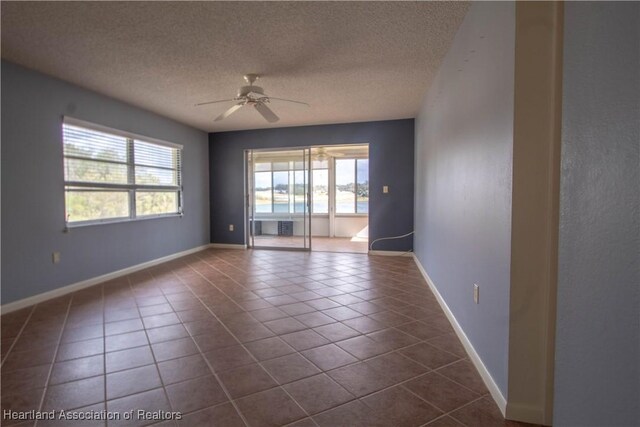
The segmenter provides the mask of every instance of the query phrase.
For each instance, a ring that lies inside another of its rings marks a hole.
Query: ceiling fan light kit
[[[304,102],[272,97],[266,95],[263,88],[259,86],[255,86],[254,82],[261,77],[257,74],[245,74],[244,78],[248,85],[239,87],[236,98],[204,102],[195,105],[199,106],[217,103],[235,101],[240,101],[228,109],[213,120],[219,121],[224,119],[245,106],[253,106],[256,110],[267,122],[272,123],[278,122],[279,118],[266,104],[273,100],[288,102],[308,106],[310,105]]]

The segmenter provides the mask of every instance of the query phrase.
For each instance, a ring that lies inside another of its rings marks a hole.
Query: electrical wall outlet
[[[473,296],[474,302],[475,304],[479,304],[479,286],[478,284],[474,284],[473,287]]]
[[[231,224],[229,226],[229,231],[234,231],[234,226],[235,225]]]
[[[61,258],[61,253],[59,252],[53,252],[52,255],[52,263],[56,264],[60,262]]]
[[[385,194],[389,193],[389,188],[386,184],[384,187],[383,185],[383,193]]]

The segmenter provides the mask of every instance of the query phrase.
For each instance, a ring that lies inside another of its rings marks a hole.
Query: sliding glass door
[[[310,195],[311,181],[310,148],[281,150],[246,150],[247,216],[247,239],[250,247],[259,248],[311,250],[311,234]]]

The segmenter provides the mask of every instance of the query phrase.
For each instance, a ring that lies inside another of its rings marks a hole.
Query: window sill
[[[67,223],[63,231],[68,232],[73,229],[112,224],[126,223],[150,220],[164,218],[175,218],[177,217],[182,218],[184,214],[182,213],[173,213],[171,214],[151,215],[134,218],[117,218],[105,220],[97,220],[85,221],[73,223]]]

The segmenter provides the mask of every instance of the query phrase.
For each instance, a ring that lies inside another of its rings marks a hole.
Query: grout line
[[[197,348],[200,355],[207,365],[212,375],[213,375],[225,394],[228,400],[232,405],[245,425],[250,426],[244,415],[238,407],[224,383],[221,380],[213,367],[207,358],[199,345],[195,340],[191,332],[187,330],[187,332]],[[172,271],[171,273],[181,282],[182,282],[189,291],[214,317],[221,325],[224,325],[211,310],[207,307],[184,279]],[[181,321],[181,326],[185,323]],[[237,340],[235,336],[232,337]],[[226,327],[225,328],[230,333]]]
[[[197,349],[201,358],[205,361],[210,372],[215,378],[229,401],[215,405],[199,409],[196,411],[190,412],[189,414],[197,412],[205,409],[222,405],[230,402],[246,426],[250,426],[242,413],[237,406],[226,387],[219,377],[206,357],[204,357],[205,352],[203,352],[201,348],[194,338],[194,336],[185,328],[188,334],[188,336],[192,341]],[[182,277],[178,276],[173,269],[171,271],[167,272],[176,278],[205,308],[208,311],[213,315],[212,311],[205,305],[185,281]],[[179,315],[180,324],[184,329],[184,323],[190,323],[188,322],[183,322]],[[169,305],[172,307],[173,313],[177,313],[169,301]],[[221,324],[223,323],[214,315],[214,318]],[[175,384],[191,380],[190,378],[176,383]],[[166,294],[161,290],[166,298]],[[205,376],[197,377],[198,378],[202,378]],[[187,311],[186,309],[181,311]],[[233,338],[237,340],[235,336]],[[182,357],[188,357],[187,355]],[[169,360],[175,360],[174,358]],[[199,319],[198,321],[203,319]]]
[[[57,342],[56,347],[46,380],[44,390],[38,406],[38,412],[41,412],[47,395],[50,387],[49,383],[51,379],[52,374],[56,361],[61,343],[62,337],[64,333],[72,303],[73,299],[73,293],[69,298],[66,311],[61,330],[60,330]],[[38,422],[37,418],[35,424],[34,422],[34,427],[37,427]],[[35,306],[34,309],[35,312]]]
[[[409,316],[396,312],[395,310],[380,306],[382,307],[382,308],[397,314],[400,314],[411,319],[410,321],[394,326],[388,327],[382,329],[393,329],[399,332],[415,338],[419,340],[417,343],[410,344],[410,345],[398,348],[385,353],[379,354],[380,355],[375,355],[369,358],[360,360],[357,356],[353,355],[359,361],[349,364],[336,368],[337,369],[350,366],[359,363],[365,363],[375,358],[387,355],[395,352],[399,352],[402,350],[417,344],[421,342],[423,343],[427,343],[428,344],[426,340],[421,339],[398,329],[397,330],[396,326],[401,326],[405,324],[412,323],[418,320],[419,319],[414,319]],[[426,368],[428,371],[422,374],[413,377],[399,383],[394,384],[390,386],[359,397],[354,398],[359,401],[362,401],[362,399],[374,394],[376,394],[397,386],[402,386],[403,384],[408,382],[414,379],[427,374],[430,373],[435,372],[435,370],[423,364],[408,357],[407,358],[407,359],[412,361]],[[459,362],[459,361],[464,360],[464,357],[461,357],[456,354],[451,353],[447,351],[436,346],[433,346],[437,349],[444,352],[452,355],[458,358],[458,359],[453,362],[449,364],[444,365],[437,368],[436,369],[439,369],[448,365]],[[435,405],[434,404],[423,399],[419,396],[416,395],[418,397],[422,400],[434,407],[443,412],[443,416],[448,414],[448,413],[439,408]],[[336,408],[345,404],[355,401],[351,400],[348,402],[346,402],[341,405],[334,407],[318,413],[313,415],[316,416],[326,412],[330,411]],[[228,276],[229,277],[236,282],[236,283],[244,288],[241,284],[226,274],[222,273]],[[301,356],[304,357],[304,355],[302,355],[294,348],[295,352]],[[324,375],[327,375],[327,371],[321,370]],[[406,389],[406,387],[402,387],[405,389],[415,395],[411,390]],[[366,336],[369,334],[362,334],[362,333],[358,336]],[[385,295],[384,297],[388,297],[393,298],[393,297],[389,295]],[[332,341],[330,342],[336,346],[336,342]],[[444,335],[448,333],[449,332],[446,332],[442,331]],[[341,304],[341,306],[346,307],[346,305]],[[485,397],[481,395],[478,399],[480,398]],[[454,409],[457,410],[461,408],[459,407]],[[328,377],[332,379],[332,381],[334,381],[331,376]],[[315,424],[315,419],[314,421],[312,417],[312,420]],[[365,301],[369,302],[369,300],[362,300]],[[337,322],[342,323],[342,320]],[[195,254],[195,256],[199,255],[200,254]],[[348,295],[351,292],[347,292]],[[407,305],[412,305],[413,307],[413,304],[409,304]],[[246,310],[245,310],[245,312],[250,312]],[[342,385],[338,383],[341,387],[342,387]],[[477,399],[476,399],[471,402],[468,403],[471,403]],[[375,331],[371,333],[378,332],[376,331]],[[397,300],[403,302],[405,301]],[[436,337],[432,337],[430,339],[434,338]],[[443,375],[438,373],[438,375]],[[417,306],[415,307],[419,307],[421,306]],[[292,317],[294,316],[290,316],[288,317]],[[407,357],[405,356],[403,355],[403,357]],[[432,419],[430,422],[433,421]],[[211,267],[214,268],[216,267]],[[323,297],[326,298],[328,297]],[[311,329],[313,328],[308,328]],[[465,406],[467,405],[462,405]]]
[[[443,412],[438,418],[446,416],[450,416],[462,424],[464,423],[451,415],[452,413],[457,411],[478,401],[485,397],[483,394],[469,401],[463,405],[458,406],[449,411],[446,411],[433,403],[427,400],[421,396],[415,393],[410,389],[408,387],[404,387],[404,383],[412,380],[409,380],[402,383],[404,389],[418,398],[441,411]],[[433,373],[437,373],[434,370]],[[435,421],[432,420],[428,422]]]
[[[36,303],[35,305],[31,306],[31,309],[28,314],[21,327],[10,346],[5,356],[2,360],[0,364],[0,369],[3,367],[6,360],[21,336],[27,324],[30,320],[35,309],[37,305]]]
[[[477,391],[473,390],[465,385],[453,379],[448,377],[442,373],[438,372],[439,369],[447,367],[459,362],[460,362],[467,359],[463,359],[456,361],[446,365],[440,366],[442,367],[437,368],[437,370],[433,370],[434,373],[444,378],[449,381],[453,382],[453,383],[466,389],[479,396],[484,397],[491,394],[488,391],[488,390],[484,393],[478,393]]]
[[[434,423],[439,420],[443,419],[449,416],[448,413],[445,413],[431,420],[424,424],[422,424],[418,427],[428,427],[430,423],[431,424]],[[466,426],[466,424],[462,423],[456,419],[454,419],[454,421],[459,422],[462,426]]]
[[[343,350],[355,357],[358,359],[358,362],[351,363],[354,364],[360,362],[365,362],[377,357],[383,356],[387,354],[392,353],[395,351],[399,351],[417,344],[424,342],[426,343],[426,341],[398,329],[397,330],[397,326],[400,326],[417,321],[417,319],[413,319],[408,316],[403,315],[404,316],[409,318],[410,320],[404,323],[401,323],[397,325],[393,326],[386,326],[381,329],[382,330],[388,329],[392,329],[402,334],[407,335],[418,340],[418,342],[407,345],[408,346],[399,347],[390,351],[374,355],[366,359],[361,359],[359,358],[355,355],[351,353],[347,350],[341,349]],[[352,337],[346,338],[343,340],[335,341],[331,341],[332,344],[337,344],[335,343],[343,341],[360,336],[367,336],[377,332],[379,331],[374,331],[370,333],[366,334],[354,329],[359,335]],[[454,363],[462,359],[456,354],[451,353],[447,351],[436,347],[439,350],[452,355],[453,356],[458,358]],[[392,312],[396,314],[400,314],[402,315],[402,313],[395,312],[394,310],[383,307],[381,308],[386,309],[381,311],[388,311]],[[347,327],[349,327],[350,326],[344,324],[341,320],[333,319],[337,321],[332,323],[339,323]],[[243,287],[243,286],[231,277],[226,274],[223,271],[223,275],[224,274],[239,285]],[[305,356],[301,354],[300,353],[300,352],[295,349],[297,354],[299,354],[303,357]],[[338,303],[339,304],[343,307],[349,308],[345,305]],[[246,312],[250,315],[250,311],[242,309]],[[432,370],[429,367],[421,364],[421,365],[426,367],[426,368]],[[312,330],[313,328],[308,327],[305,329],[310,329]],[[276,333],[276,336],[280,337],[281,336]],[[225,292],[225,296],[229,297]],[[295,317],[290,315],[287,317]],[[446,335],[444,331],[442,335]],[[261,323],[264,323],[259,320],[257,320]],[[306,349],[302,351],[305,351],[310,349]],[[327,297],[320,297],[323,298],[329,298]],[[194,254],[196,256],[200,254]],[[293,331],[296,332],[301,332],[299,331]],[[413,361],[414,360],[409,358],[409,359]],[[413,362],[420,363],[416,361],[415,361]],[[314,310],[317,311],[321,311],[319,310]],[[363,316],[367,316],[365,315],[363,314]],[[350,319],[346,319],[344,320],[348,320]],[[287,334],[283,334],[281,335],[285,335]],[[346,365],[344,366],[348,366],[350,365]],[[214,268],[216,267],[211,267]],[[335,307],[338,308],[340,307]],[[362,316],[357,316],[360,317]],[[374,320],[376,319],[371,319]],[[349,328],[352,329],[354,328]],[[311,347],[314,348],[316,347]]]
[[[407,317],[412,320],[391,327],[399,326],[403,325],[407,323],[411,323],[415,321],[418,321],[418,319],[414,319],[409,316],[407,316],[388,307],[384,307],[380,305],[377,306],[382,309],[380,312],[388,311]],[[348,305],[342,304],[332,300],[330,296],[325,296],[318,294],[319,296],[320,297],[316,299],[329,299],[334,302],[340,305],[340,306],[349,308]],[[253,291],[249,290],[243,285],[238,282],[230,276],[226,275],[228,274],[222,273],[224,274],[239,285],[240,286],[246,290],[251,292]],[[360,291],[355,291],[351,292],[339,291],[343,293],[339,295],[336,296],[339,296],[345,294],[351,294],[355,292],[359,292]],[[323,283],[323,286],[327,287],[334,288],[338,286],[344,286],[342,285],[332,286]],[[412,304],[404,302],[405,301],[397,300],[400,302],[408,305],[413,306]],[[362,299],[363,300],[359,302],[367,302],[371,303],[372,302],[370,300],[366,300]],[[362,315],[357,317],[365,316],[369,317],[370,316],[359,312]],[[384,295],[384,297],[387,297],[396,299],[389,295]],[[313,290],[304,288],[308,291],[314,292],[313,291]],[[243,273],[247,273],[242,270],[237,269]],[[216,268],[207,263],[211,267],[216,269],[220,270]],[[226,259],[221,261],[227,263]],[[340,320],[334,319],[335,320],[339,322],[341,322]],[[229,264],[232,267],[238,269],[230,264]],[[244,308],[242,307],[244,311],[248,311],[249,310],[244,310]],[[442,330],[443,334],[442,335],[446,334]],[[304,304],[304,301],[297,301],[299,302],[303,302]],[[419,308],[421,307],[419,306],[414,306]],[[363,291],[368,289],[364,288]],[[385,327],[389,329],[389,326]],[[377,314],[375,313],[370,313],[373,314]],[[321,283],[323,282],[319,282],[317,283]],[[265,299],[263,298],[261,297],[261,299]],[[274,287],[269,287],[272,288]],[[315,310],[318,311],[320,310]],[[294,316],[289,316],[292,317]],[[349,319],[344,319],[347,320]]]
[[[459,410],[469,406],[487,397],[483,395],[455,409],[445,414],[451,417],[461,424],[466,425],[463,421],[454,416],[453,413],[459,411]],[[504,419],[504,421],[509,421],[505,419]]]
[[[251,313],[256,310],[248,310],[239,304],[235,299],[230,297],[226,292],[219,288],[198,269],[194,265],[202,263],[208,268],[228,278],[243,290],[247,292],[252,292],[256,289],[249,288],[242,284],[228,273],[226,269],[222,270],[219,265],[213,264],[211,263],[219,262],[237,271],[246,277],[258,277],[262,274],[253,274],[249,271],[241,269],[232,264],[226,259],[221,258],[215,253],[204,251],[206,253],[189,255],[175,261],[171,261],[168,263],[172,263],[176,262],[200,276],[210,285],[229,299],[240,309],[240,313],[245,313],[253,317]],[[348,270],[361,270],[360,274],[351,273],[353,278],[354,276],[363,279],[358,282],[347,282],[337,285],[330,285],[311,278],[312,275],[323,274],[314,272],[309,276],[300,276],[309,278],[309,282],[298,284],[292,282],[282,286],[294,285],[305,289],[302,292],[314,291],[314,289],[306,288],[303,284],[316,282],[322,285],[323,287],[336,288],[343,286],[355,286],[363,289],[352,291],[339,291],[343,294],[351,295],[350,294],[362,291],[370,290],[371,288],[364,288],[356,283],[367,282],[370,287],[373,279],[372,275],[376,275],[376,271],[380,271],[377,267],[373,269],[368,269],[358,268],[360,267],[364,267],[362,262],[358,262],[356,266],[352,265],[355,263],[339,264],[339,266],[347,269]],[[187,284],[185,280],[175,272],[176,268],[170,268],[170,270],[165,272],[172,276],[177,277],[178,281],[184,285],[184,286],[204,307],[233,337],[239,344],[251,357],[278,385],[276,388],[282,389],[302,410],[315,424],[315,421],[288,392],[284,389],[284,385],[280,385],[276,380],[262,365],[263,361],[259,361],[245,346],[227,326],[213,311],[208,305],[203,302],[199,295]],[[382,310],[402,315],[408,318],[408,321],[394,326],[383,325],[383,329],[391,330],[392,329],[399,333],[414,337],[418,342],[410,344],[408,346],[392,349],[391,351],[372,356],[369,358],[360,360],[360,359],[356,357],[357,361],[347,365],[336,368],[337,369],[357,364],[358,363],[365,363],[371,360],[391,353],[398,352],[408,347],[412,346],[421,342],[433,345],[426,340],[414,336],[396,328],[408,323],[412,323],[416,321],[421,321],[427,319],[432,316],[421,319],[416,319],[402,313],[395,311],[396,307],[391,308],[387,306],[378,305]],[[68,303],[67,309],[61,332],[60,332],[54,358],[49,372],[45,389],[40,403],[40,407],[43,405],[44,401],[49,385],[48,385],[61,343],[61,340],[65,330],[73,301],[73,293]],[[103,356],[104,374],[105,380],[104,384],[105,390],[105,405],[107,400],[106,389],[106,338],[106,300],[105,296],[106,290],[102,286],[101,291],[102,305],[103,311],[102,315],[103,319],[102,323],[103,329],[103,334],[102,338],[103,342]],[[420,308],[422,306],[412,304],[400,299],[394,298],[392,291],[396,290],[405,294],[420,296],[423,297],[423,293],[416,293],[399,289],[395,286],[379,285],[375,286],[382,286],[385,288],[385,292],[373,299],[388,298],[392,298],[403,304],[402,307],[411,306]],[[427,367],[412,359],[408,358],[410,360],[421,365],[428,369],[428,371],[424,373],[406,380],[400,383],[397,383],[383,389],[368,394],[354,399],[356,400],[360,400],[372,394],[378,393],[390,388],[403,385],[405,383],[428,373],[434,372],[463,387],[468,388],[445,376],[431,368]],[[215,372],[206,357],[203,357],[209,368],[227,395],[227,397],[245,423],[247,423],[242,413],[237,407],[235,403]],[[32,308],[27,317],[18,334],[15,338],[3,361],[4,362],[12,351],[14,347],[32,316],[38,304],[32,306]],[[159,371],[158,364],[146,329],[143,322],[143,329],[147,338],[147,342],[151,350],[159,377],[169,405],[171,404],[166,391],[165,386]],[[133,292],[133,298],[138,315],[141,322],[143,318],[141,312],[136,300],[136,295],[131,278],[132,275],[128,275],[126,278],[129,290]],[[155,288],[157,288],[162,294],[167,303],[171,306],[172,313],[177,315],[181,311],[191,310],[189,309],[176,311],[170,301],[165,297],[170,294],[165,293],[164,289],[156,285],[149,285]],[[289,281],[285,278],[280,277],[274,272],[278,269],[275,267],[271,267],[264,276],[276,276],[280,280],[284,280]],[[439,369],[467,359],[456,354],[450,353],[458,359],[449,364],[438,367],[437,369]],[[295,263],[296,266],[301,265],[303,268],[310,255],[305,253],[305,258]],[[201,357],[204,354],[199,346],[195,341],[191,332],[187,331],[191,339],[200,353]],[[146,272],[153,278],[158,278],[157,272],[154,277],[153,270],[154,272],[158,266],[147,269]],[[334,409],[350,402],[346,402],[338,406],[333,407],[314,415],[315,416]],[[301,354],[302,353],[293,347],[294,353],[307,360],[309,360]],[[385,275],[383,276],[376,277],[374,283],[384,279],[390,275]],[[320,368],[320,372],[313,375],[327,375],[327,371]],[[379,331],[373,331],[367,334],[362,333],[356,330],[360,334],[356,336],[366,336]],[[341,280],[341,277],[333,277],[329,279],[320,279],[325,281],[334,280]],[[393,271],[392,276],[399,274],[404,274],[404,271]],[[118,334],[110,335],[112,336],[126,334],[139,331],[129,331]],[[468,403],[469,404],[485,397],[485,393],[476,399]],[[263,289],[276,289],[279,288],[268,285]],[[318,294],[318,299],[330,298],[330,297]],[[368,264],[386,264],[381,262],[372,262],[369,260]],[[330,341],[330,343],[322,345],[334,344],[335,345],[341,341]],[[178,323],[184,327],[185,322],[179,317],[180,323]],[[345,307],[349,308],[348,305],[336,302],[342,307]],[[304,330],[313,330],[313,328],[306,325]],[[362,299],[362,302],[367,302],[372,303],[370,299]],[[285,313],[289,319],[295,318],[296,317]],[[358,312],[361,316],[365,316],[369,318],[369,315]],[[442,351],[449,352],[437,346],[433,346]],[[264,322],[257,319],[255,320],[264,326]],[[265,299],[258,294],[256,294],[261,301]],[[244,262],[241,265],[245,266],[252,263]],[[269,337],[260,338],[249,342],[257,341]],[[236,257],[243,261],[247,257]],[[273,336],[281,339],[281,335],[277,334]],[[308,301],[296,301],[296,303],[305,303]],[[209,408],[210,407],[198,409],[196,412]],[[314,312],[322,312],[314,307]],[[434,316],[442,314],[438,312],[434,312]],[[321,270],[321,267],[317,267],[312,270]],[[335,319],[337,323],[341,323],[344,325],[343,321],[339,321]],[[293,274],[293,270],[290,269],[285,271],[292,271],[288,274]],[[440,331],[444,335],[450,332]],[[258,264],[262,264],[262,260],[258,260]],[[415,287],[418,291],[418,287],[411,285],[412,289]],[[457,410],[465,406],[464,405],[453,410]],[[214,406],[225,404],[227,402],[224,402]],[[272,307],[278,309],[280,306],[274,306]],[[253,268],[256,268],[255,263],[253,263]],[[158,327],[168,326],[172,326],[170,325],[164,325]],[[314,366],[316,366],[313,362],[309,362]],[[322,263],[331,264],[327,261]],[[277,279],[270,278],[269,280],[275,280]],[[79,340],[77,342],[86,341],[84,340]],[[342,272],[342,270],[337,270],[337,272]],[[258,280],[258,282],[262,282],[264,280]],[[472,390],[471,391],[476,394],[478,393]],[[341,276],[345,278],[350,276]],[[163,341],[163,342],[172,341],[172,340]],[[130,348],[122,349],[123,350],[127,350]],[[278,265],[283,263],[275,263]],[[86,377],[90,379],[94,377]],[[442,417],[446,415],[448,414],[443,414]],[[420,279],[417,275],[416,278]],[[435,338],[434,336],[429,339]],[[288,295],[286,292],[284,295]],[[129,297],[123,297],[124,299]],[[238,399],[246,397],[244,396]],[[310,349],[305,349],[305,351]],[[433,404],[429,402],[432,406]],[[349,401],[353,402],[354,400]]]
[[[206,308],[220,323],[227,331],[239,344],[250,356],[264,371],[274,382],[277,386],[271,388],[280,388],[292,401],[296,403],[306,416],[307,418],[311,418],[309,414],[302,406],[299,402],[292,397],[289,393],[277,380],[262,364],[245,346],[237,337],[226,325],[207,305],[203,303],[199,296],[198,296],[192,291],[194,295]],[[225,292],[220,289],[201,273],[191,266],[187,264],[190,268],[206,280],[210,284],[219,291],[223,293],[226,297],[232,300],[237,305],[245,311],[242,307],[237,304],[233,299],[228,296]],[[220,270],[216,269],[229,278],[241,286],[237,281],[229,276],[225,273]],[[244,417],[243,415],[234,403],[234,404],[244,421]],[[237,400],[243,398],[248,396],[243,396]],[[269,389],[265,390],[262,391],[271,390]],[[248,422],[245,421],[248,426]],[[223,383],[219,381],[221,384]],[[316,424],[314,420],[314,424]],[[303,359],[307,360],[306,358]]]
[[[159,370],[158,362],[147,332],[139,306],[137,302],[133,285],[130,275],[125,276],[128,283],[139,317],[140,321],[142,324],[145,335],[153,360],[153,364],[155,367],[165,398],[171,410],[174,410],[173,406],[169,398],[167,390]],[[106,365],[105,368],[105,388],[107,381]],[[105,364],[106,362],[106,336],[105,338]],[[105,394],[105,407],[108,398],[107,394]],[[111,400],[119,399],[126,396],[120,396]],[[151,390],[145,390],[133,394],[145,392]],[[172,420],[174,425],[176,420]],[[145,366],[149,366],[152,364],[144,365]],[[137,369],[137,367],[129,369]]]
[[[404,384],[416,378],[418,377],[416,377],[399,384],[406,391],[423,401],[434,407],[443,413],[443,415],[451,411],[446,411],[438,406],[432,402],[430,402],[425,399],[407,387],[404,386]]]
[[[367,359],[363,359],[362,361],[367,361],[376,357],[377,357],[396,351],[403,349],[412,345],[413,345],[417,344],[421,342],[425,342],[427,341],[420,338],[407,333],[396,328],[396,326],[400,326],[408,323],[412,323],[418,320],[416,319],[410,318],[411,317],[405,315],[405,317],[409,317],[409,318],[410,320],[404,323],[399,324],[395,326],[388,326],[381,328],[384,329],[393,329],[397,332],[410,336],[420,341],[417,342],[404,347],[397,348],[388,352],[383,353],[376,355],[373,356]],[[222,271],[215,267],[210,265],[206,260],[201,260],[206,263],[212,268],[218,271],[219,271],[223,274],[228,277],[241,287],[246,289],[246,288],[230,276]],[[242,311],[250,315],[251,315],[251,311],[249,310],[244,309],[244,307],[240,306],[236,302],[233,298],[229,297],[224,291],[222,291],[214,285],[214,287],[222,292],[226,297],[231,299],[237,305],[242,309]],[[356,330],[360,336],[361,335],[367,336],[378,331],[373,331],[370,333],[366,334]],[[402,313],[395,312],[394,310],[390,309],[380,306],[382,308],[388,311],[394,312],[394,313],[403,315],[402,314]],[[343,325],[348,327],[348,325],[344,325],[344,323],[343,322],[336,319],[333,319],[337,321],[333,323],[342,323]],[[308,326],[304,329],[312,329],[314,328]],[[446,350],[438,348],[438,350],[447,352],[448,353]],[[338,303],[339,304],[343,307],[347,307],[348,308],[346,305]],[[452,354],[452,356],[456,357],[460,357],[456,354]],[[295,316],[288,315],[287,317],[291,317],[295,318]],[[332,341],[333,345],[334,344],[339,341]],[[205,276],[205,281],[206,279],[210,284],[211,282],[206,278]],[[359,313],[363,316],[368,316],[362,313]],[[263,322],[257,319],[259,323],[265,323]],[[204,277],[201,273],[194,269],[197,272]],[[320,298],[326,298],[328,297],[324,297],[320,296]],[[221,260],[226,263],[227,261],[225,260]],[[195,254],[193,255],[197,256],[200,254]],[[348,339],[353,338],[355,337],[351,337],[349,338],[345,338]],[[444,331],[442,335],[446,334]],[[292,331],[295,332],[301,332],[299,331]],[[295,352],[299,353],[301,352],[297,351]],[[426,367],[430,370],[431,368]],[[318,310],[313,310],[316,311],[320,311]],[[340,340],[340,341],[344,341],[345,340]],[[277,335],[275,336],[279,336],[281,335]],[[305,349],[305,351],[307,350],[309,349]],[[304,355],[300,355],[303,356],[304,358]],[[456,360],[457,361],[461,359]]]
[[[277,379],[266,369],[264,367],[261,363],[265,361],[260,361],[248,350],[244,344],[244,343],[240,342],[233,332],[229,330],[226,326],[223,321],[220,321],[220,319],[218,319],[221,323],[235,339],[239,342],[242,347],[256,362],[274,381],[278,386],[280,388],[284,391],[287,396],[293,400],[302,410],[305,414],[307,418],[311,418],[311,416],[294,397],[290,395],[290,394],[284,387],[284,385],[281,385]],[[292,354],[296,354],[298,355],[308,362],[313,366],[316,367],[316,366],[313,362],[309,360],[296,349],[291,346],[288,343],[284,342],[288,345],[294,350],[294,353],[289,353]],[[242,288],[246,288],[245,287],[232,277],[207,263],[208,266],[215,269],[219,271],[223,274],[228,277],[238,285],[242,287]],[[273,331],[270,331],[275,334],[274,337],[277,337],[281,339],[279,335]],[[324,374],[324,372],[321,368],[317,368],[320,369],[320,373],[314,375]],[[228,296],[225,292],[219,289],[226,296],[231,299],[235,302],[235,300],[234,300]],[[263,322],[262,322],[257,319],[254,320],[258,321],[262,326],[264,326]],[[215,287],[218,288],[205,277],[205,279]],[[249,314],[251,313],[243,308],[243,311],[248,313]],[[300,379],[299,380],[301,380],[310,377],[305,377]],[[296,380],[285,384],[289,384],[298,380]],[[211,309],[212,314],[217,317],[213,312]],[[200,275],[204,277],[201,273],[198,272]],[[315,421],[312,422],[317,425]],[[276,358],[272,358],[271,360],[275,359]],[[196,271],[197,272],[198,271],[194,269],[194,271]],[[268,338],[270,337],[266,337],[264,339]],[[287,316],[290,317],[294,317],[292,316]],[[278,357],[282,357],[284,356],[280,356]],[[227,261],[222,260],[225,262]]]
[[[103,343],[103,351],[102,355],[103,359],[103,366],[104,388],[104,410],[108,412],[107,403],[107,366],[106,368],[107,361],[107,357],[106,338],[107,340],[106,331],[106,315],[105,311],[106,306],[105,301],[105,288],[101,284],[102,311],[102,315]],[[105,418],[104,425],[106,427],[108,423]]]
[[[412,337],[419,340],[417,343],[413,343],[406,346],[394,349],[388,352],[383,353],[373,356],[369,358],[360,360],[357,356],[353,355],[359,361],[336,368],[337,369],[350,366],[359,363],[365,363],[375,358],[384,356],[385,355],[396,352],[400,352],[402,350],[422,342],[423,343],[427,343],[426,340],[421,339],[398,329],[394,326],[390,327],[384,328],[382,329],[393,329],[401,333]],[[364,395],[360,397],[356,397],[357,400],[359,400],[370,395],[380,392],[385,390],[402,384],[423,375],[431,372],[435,372],[435,370],[419,362],[407,357],[408,360],[410,360],[428,369],[428,371],[423,374],[418,375],[404,381],[400,383],[395,384],[380,390]],[[443,351],[457,358],[455,361],[450,363],[451,364],[458,362],[464,359],[455,354],[449,352],[436,346],[434,346],[437,350]],[[412,323],[418,320],[414,319],[409,316],[403,315],[411,319],[411,320],[407,322],[395,326],[401,326],[408,323]],[[225,273],[221,271],[221,272],[242,287],[245,287],[231,277]],[[306,359],[306,357],[294,348],[295,353]],[[206,260],[202,260],[206,263],[212,268],[216,269],[216,270],[220,271],[220,270],[212,266]],[[392,309],[385,308],[389,311],[393,312],[397,314],[403,314],[397,312]],[[327,371],[320,368],[323,374],[327,375]],[[363,334],[361,332],[359,336],[366,336],[369,334]],[[438,369],[442,367],[450,365],[449,364],[438,367]],[[441,331],[444,333],[441,335],[445,335],[448,332]],[[335,344],[337,343],[331,340],[331,344]],[[249,314],[251,313],[247,310],[243,310]],[[197,258],[200,254],[194,254]],[[386,297],[392,297],[390,295],[386,295]],[[341,306],[346,307],[346,305],[341,304]],[[428,403],[435,407],[432,403],[428,402]],[[211,283],[206,277],[204,278]],[[198,273],[204,277],[199,271]],[[342,323],[340,320],[336,322]],[[227,297],[229,296],[223,292]],[[227,262],[224,259],[223,262]],[[351,294],[348,291],[347,294]],[[368,302],[368,300],[362,300]],[[330,375],[329,378],[333,378]],[[341,387],[343,386],[338,383]],[[288,317],[293,317],[292,315]],[[311,327],[307,329],[312,329]],[[378,332],[375,331],[371,333]],[[315,346],[311,348],[316,348]],[[198,271],[194,269],[194,271]],[[236,301],[232,299],[234,302]],[[404,301],[398,300],[402,302]],[[386,307],[382,307],[383,309]],[[279,337],[279,335],[275,335]],[[431,339],[436,337],[432,337]],[[330,410],[334,408],[330,408]],[[323,297],[326,298],[328,297]],[[413,304],[408,304],[411,305]],[[420,306],[415,306],[418,307]],[[443,374],[438,374],[441,375]],[[327,411],[322,411],[325,412]],[[317,415],[319,414],[314,414]]]

